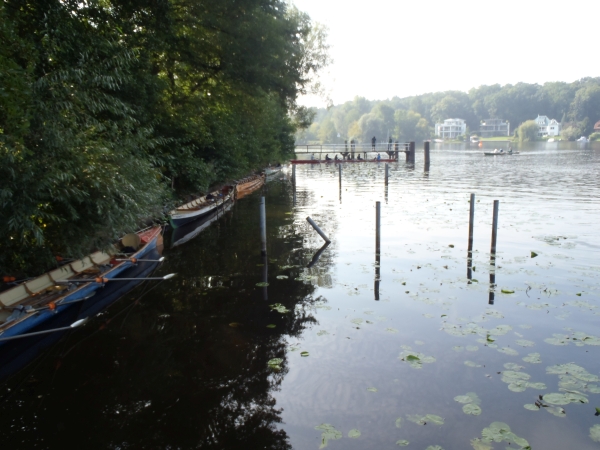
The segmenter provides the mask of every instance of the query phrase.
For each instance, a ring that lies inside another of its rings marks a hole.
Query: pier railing
[[[409,151],[409,143],[401,143],[395,142],[391,143],[385,142],[378,142],[374,145],[367,143],[353,144],[349,143],[345,144],[322,144],[300,145],[295,145],[295,154],[313,154],[318,155],[327,154],[331,157],[337,154],[343,155],[346,154],[359,154],[380,153],[393,152],[404,153]]]

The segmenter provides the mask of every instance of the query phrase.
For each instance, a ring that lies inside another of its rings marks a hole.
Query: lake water
[[[3,383],[2,440],[12,448],[82,447],[87,448],[328,449],[463,449],[474,448],[595,449],[600,445],[600,417],[594,415],[600,404],[600,180],[600,147],[573,143],[533,144],[521,148],[519,155],[489,157],[463,146],[432,146],[430,171],[425,172],[420,148],[414,165],[391,163],[389,184],[384,184],[384,163],[344,164],[340,189],[337,165],[297,165],[295,189],[289,168],[260,191],[236,203],[225,215],[188,242],[165,250],[166,260],[158,274],[177,272],[178,276],[147,291],[135,291],[48,351],[44,357]],[[496,262],[489,264],[493,200],[500,200]],[[267,259],[260,256],[259,201],[265,195],[267,216]],[[468,227],[470,194],[475,193],[474,245],[468,278]],[[381,255],[377,264],[375,252],[375,202],[381,202]],[[310,215],[333,242],[316,258],[323,241],[305,220]]]

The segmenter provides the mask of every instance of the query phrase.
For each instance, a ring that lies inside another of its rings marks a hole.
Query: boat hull
[[[264,175],[250,177],[237,183],[236,186],[236,198],[240,199],[250,194],[258,189],[264,185],[266,179],[266,175],[262,174]]]
[[[159,265],[159,261],[141,261],[134,265],[131,265],[118,274],[115,278],[133,278],[135,280],[109,283],[98,289],[92,297],[87,300],[63,305],[60,313],[54,314],[45,321],[29,330],[28,333],[50,330],[69,326],[74,322],[81,319],[94,317],[143,282],[142,278],[148,277]],[[0,381],[14,375],[31,363],[45,351],[62,339],[71,330],[66,330],[32,336],[7,342],[4,346],[0,347]],[[144,255],[146,259],[158,260],[162,252],[162,235],[159,243]]]
[[[63,295],[59,298],[52,301],[53,307],[31,312],[23,312],[20,317],[5,324],[0,331],[0,338],[5,338],[22,335],[30,332],[34,329],[44,326],[47,321],[61,314],[73,304],[89,301],[85,299],[94,296],[98,290],[102,288],[104,284],[95,281],[95,278],[90,278],[90,281],[83,284],[71,284],[75,287],[70,289]],[[159,241],[162,243],[161,227],[159,226],[137,233],[144,245],[144,246],[130,256],[133,258],[142,259],[150,252],[156,248]],[[118,263],[114,266],[96,275],[100,278],[113,279],[127,269],[136,264],[130,260],[126,260]],[[6,345],[9,341],[0,341],[0,347]]]
[[[226,203],[230,201],[232,195],[226,195],[223,199],[219,199],[213,204],[199,210],[195,210],[176,212],[171,212],[169,215],[169,223],[173,228],[177,228],[187,224],[207,217],[223,208]]]

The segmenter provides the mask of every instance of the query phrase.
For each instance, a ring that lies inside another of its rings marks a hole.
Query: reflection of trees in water
[[[90,448],[168,448],[244,449],[250,448],[291,449],[286,433],[280,429],[281,418],[272,393],[278,389],[287,372],[287,337],[300,336],[305,329],[317,323],[314,314],[315,302],[324,303],[324,298],[314,298],[315,285],[293,279],[306,272],[305,267],[315,250],[301,246],[304,239],[302,230],[294,226],[292,216],[284,214],[291,209],[288,183],[270,183],[267,195],[268,257],[277,260],[269,262],[269,301],[265,302],[256,283],[261,281],[260,235],[258,225],[258,198],[254,196],[241,200],[218,225],[214,224],[189,243],[166,252],[164,272],[177,272],[178,276],[154,290],[129,313],[122,314],[105,329],[71,350],[61,369],[41,366],[26,387],[0,408],[15,419],[0,425],[6,442],[20,442],[12,448],[31,448],[41,436],[45,445],[50,447],[79,442]],[[282,357],[281,372],[269,369],[268,360]],[[281,303],[291,312],[283,314],[272,310],[268,304]],[[279,227],[289,227],[285,237],[276,237]],[[103,318],[115,317],[118,310],[110,310]],[[331,264],[319,261],[320,272]],[[275,279],[282,274],[290,276],[285,280]],[[28,424],[23,427],[12,427],[14,423]],[[119,304],[126,308],[126,300]]]

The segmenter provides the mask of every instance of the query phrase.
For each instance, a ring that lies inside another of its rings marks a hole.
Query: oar
[[[172,273],[162,277],[133,278],[109,278],[99,277],[92,279],[78,279],[60,280],[56,282],[58,283],[84,282],[106,283],[110,281],[132,281],[137,280],[141,281],[154,280],[167,280],[175,276],[175,273]]]
[[[4,341],[23,338],[29,337],[31,336],[44,334],[72,329],[78,327],[86,322],[87,322],[88,318],[84,318],[76,321],[69,326],[42,331],[35,332],[8,337],[4,338],[0,338],[0,341]]]
[[[132,263],[141,262],[163,262],[165,259],[165,257],[161,257],[161,258],[157,260],[155,259],[139,259],[132,257],[133,258],[119,259],[114,259],[117,261],[131,261]]]

